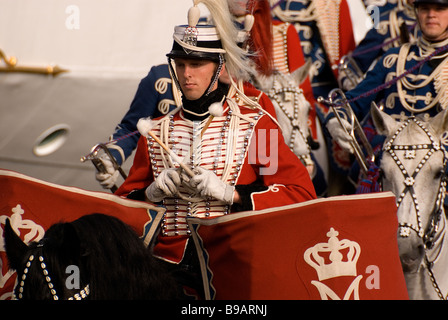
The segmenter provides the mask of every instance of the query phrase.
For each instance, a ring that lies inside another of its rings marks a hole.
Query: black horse
[[[27,245],[18,237],[11,227],[9,220],[6,221],[4,234],[5,240],[5,249],[9,262],[10,268],[16,270],[18,279],[15,294],[16,298],[37,300],[44,299],[94,299],[98,300],[115,299],[149,299],[158,300],[177,299],[178,294],[174,280],[161,266],[159,261],[151,255],[150,250],[130,227],[118,219],[107,215],[97,213],[84,216],[70,223],[56,223],[47,230],[43,239],[38,242],[33,242]]]

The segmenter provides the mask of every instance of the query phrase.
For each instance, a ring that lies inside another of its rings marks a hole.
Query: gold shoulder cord
[[[414,90],[422,88],[426,86],[437,79],[440,79],[439,75],[443,73],[441,72],[447,73],[445,69],[448,62],[448,56],[431,74],[426,77],[426,79],[419,84],[413,84],[408,81],[405,77],[397,82],[397,89],[399,98],[401,103],[405,109],[411,112],[415,113],[419,113],[424,112],[432,108],[439,102],[447,99],[442,99],[443,96],[446,96],[446,91],[448,88],[448,81],[440,85],[440,80],[438,82],[438,86],[436,86],[437,95],[425,108],[419,109],[414,108],[407,102],[406,97],[408,97],[403,89],[403,85],[406,90]],[[406,60],[408,56],[410,48],[410,44],[406,44],[401,47],[397,63],[397,75],[403,74],[405,71],[405,66]]]

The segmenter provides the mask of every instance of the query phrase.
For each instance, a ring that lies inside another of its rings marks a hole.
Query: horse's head
[[[21,299],[45,300],[50,299],[65,299],[81,297],[87,297],[89,293],[88,285],[80,290],[67,283],[67,267],[72,266],[79,268],[83,267],[81,251],[79,240],[73,227],[68,223],[63,223],[57,224],[48,229],[44,238],[37,242],[33,242],[28,245],[24,243],[12,228],[8,219],[5,224],[4,239],[5,237],[5,249],[11,269],[16,270],[17,274],[17,285],[15,289],[15,297]],[[86,270],[82,270],[77,274],[86,276]]]
[[[72,299],[88,298],[93,300],[162,299],[178,298],[177,288],[173,278],[152,255],[149,249],[131,227],[116,217],[97,213],[85,215],[71,222],[54,224],[46,232],[42,241],[26,244],[16,235],[8,220],[5,225],[5,249],[11,269],[16,270],[18,279],[15,291],[15,296],[20,299]]]
[[[255,77],[253,78],[254,84],[258,89],[262,91],[267,93],[273,89],[277,89],[295,87],[299,87],[306,79],[308,75],[312,65],[312,60],[307,60],[305,64],[291,73],[284,74],[277,71],[270,75],[265,75],[258,72],[254,70]]]
[[[306,99],[302,91],[299,86],[306,79],[312,61],[308,61],[306,64],[291,73],[285,74],[277,72],[270,76],[258,75],[255,80],[256,86],[267,94],[273,103],[278,121],[281,126],[283,135],[286,142],[294,153],[298,156],[305,165],[310,167],[309,172],[313,170],[314,164],[311,158],[311,148],[309,142],[310,137],[309,126],[309,113],[311,109],[311,105]]]
[[[444,218],[443,207],[443,201],[445,186],[446,157],[444,148],[441,144],[441,136],[448,128],[448,118],[446,109],[435,117],[425,121],[416,117],[411,117],[403,122],[397,122],[390,116],[381,111],[377,107],[372,107],[372,117],[379,133],[386,136],[381,163],[381,168],[383,175],[383,190],[393,192],[396,196],[398,209],[397,213],[399,225],[398,234],[398,243],[400,256],[404,271],[409,272],[416,272],[420,266],[425,253],[425,249],[432,246],[436,233],[439,220]]]

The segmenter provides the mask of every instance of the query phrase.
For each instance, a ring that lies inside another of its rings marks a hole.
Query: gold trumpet
[[[105,144],[99,143],[92,148],[90,153],[79,160],[82,162],[89,160],[91,160],[93,164],[99,173],[108,173],[101,160],[99,154],[101,150],[106,154],[107,154],[111,161],[113,165],[115,170],[118,170],[121,176],[125,179],[128,178],[126,174],[113,156],[110,151]],[[110,190],[114,193],[118,188],[115,184]]]
[[[317,98],[319,103],[324,103],[329,106],[330,106],[344,131],[351,137],[350,143],[353,148],[355,156],[363,172],[367,174],[369,167],[368,159],[372,162],[376,159],[372,148],[359,122],[344,93],[341,89],[333,89],[328,96],[328,100],[326,100],[322,97]],[[341,113],[347,114],[348,121],[351,125],[351,129],[349,130],[343,125]]]

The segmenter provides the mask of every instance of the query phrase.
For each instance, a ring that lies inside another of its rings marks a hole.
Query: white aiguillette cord
[[[181,159],[170,149],[152,132],[153,122],[154,121],[148,118],[146,119],[140,119],[138,123],[137,124],[137,128],[140,133],[145,136],[149,136],[166,151],[171,158],[180,165],[183,170],[191,177],[195,175],[193,171],[189,168],[187,164],[183,163]]]
[[[212,122],[215,117],[219,117],[223,115],[223,104],[226,97],[224,96],[221,101],[222,102],[216,102],[210,105],[208,113],[210,113],[210,115],[207,121],[202,129],[200,135],[201,140],[205,132]],[[194,144],[192,144],[190,150],[190,155],[193,154],[194,150]],[[185,164],[185,161],[188,161],[188,157],[184,157],[184,159],[182,163]],[[174,161],[178,162],[177,160]]]
[[[153,138],[169,155],[171,157],[172,157],[175,162],[179,163],[179,164],[184,171],[191,177],[195,176],[194,172],[190,169],[188,165],[183,162],[178,156],[161,141],[152,131],[148,131],[147,134]]]
[[[174,161],[178,163],[183,170],[191,177],[195,176],[194,172],[191,169],[187,164],[183,161],[170,149],[151,131],[152,126],[151,122],[153,121],[150,119],[144,119],[145,123],[147,124],[147,128],[143,128],[143,125],[139,126],[142,128],[139,131],[143,132],[152,137],[152,139],[162,147]],[[211,123],[215,116],[221,116],[223,111],[222,108],[222,104],[225,98],[225,96],[221,102],[216,104],[212,104],[213,109],[209,110],[211,114],[207,122],[204,126],[201,132],[201,138],[205,131]],[[219,104],[221,108],[217,108],[217,104]],[[140,123],[143,124],[143,122]]]

